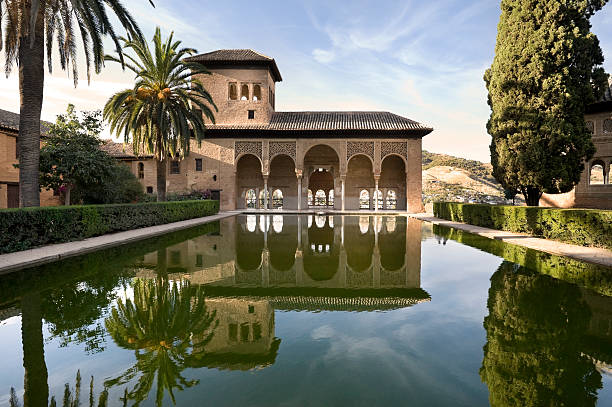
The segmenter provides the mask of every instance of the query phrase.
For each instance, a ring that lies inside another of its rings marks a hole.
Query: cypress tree
[[[591,31],[590,17],[606,4],[608,0],[501,0],[501,12],[494,60],[484,77],[488,91],[488,101],[492,112],[486,128],[492,137],[490,148],[494,176],[505,189],[521,191],[528,205],[537,206],[542,193],[562,193],[570,191],[579,181],[585,160],[589,160],[595,151],[584,117],[586,106],[600,97],[607,85],[607,76],[602,67],[604,58],[597,38]]]

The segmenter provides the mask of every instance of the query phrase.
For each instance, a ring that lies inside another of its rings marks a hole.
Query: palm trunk
[[[24,376],[24,407],[47,407],[49,393],[48,384],[48,374],[46,364],[44,357],[44,346],[42,330],[42,322],[41,301],[40,294],[36,292],[23,295],[21,302],[22,314],[22,336]]]
[[[23,18],[22,28],[20,35],[18,55],[19,61],[20,112],[19,133],[19,191],[21,207],[40,206],[39,185],[40,126],[40,118],[43,100],[44,74],[44,12],[45,8],[44,1],[41,0],[35,30],[35,40],[31,42],[31,32],[27,31],[29,19],[30,2],[25,6],[26,12]]]
[[[535,206],[535,207],[539,206],[539,202],[542,195],[542,191],[537,187],[528,186],[520,189],[524,196],[527,206]]]
[[[65,204],[66,206],[70,206],[71,202],[70,198],[71,194],[71,187],[69,186],[67,186],[65,190]]]
[[[166,201],[166,165],[167,161],[166,159],[162,160],[157,158],[157,198],[158,202],[162,202]]]

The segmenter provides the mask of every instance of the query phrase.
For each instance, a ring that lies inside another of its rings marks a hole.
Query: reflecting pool
[[[43,406],[80,400],[80,405],[281,406],[448,406],[612,406],[612,271],[402,217],[388,216],[316,216],[240,215],[200,227],[0,277],[0,406],[22,405]]]

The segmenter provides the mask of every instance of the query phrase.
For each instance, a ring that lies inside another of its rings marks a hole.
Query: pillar
[[[302,171],[296,169],[297,185],[297,211],[301,210],[302,202]]]
[[[374,205],[375,211],[378,211],[378,201],[379,183],[380,175],[374,175],[375,182],[374,199]]]
[[[341,211],[345,211],[345,176],[341,176],[340,180],[341,182]]]
[[[264,208],[262,208],[266,210],[269,208],[268,205],[268,176],[264,176]]]

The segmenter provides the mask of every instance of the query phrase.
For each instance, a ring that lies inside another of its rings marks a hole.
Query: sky
[[[276,88],[276,111],[323,110],[369,110],[390,111],[433,127],[435,131],[423,139],[424,149],[488,162],[490,138],[485,130],[489,114],[483,75],[493,58],[500,11],[498,0],[403,0],[399,1],[377,0],[298,0],[260,1],[155,0],[156,8],[152,8],[147,0],[123,0],[148,39],[152,38],[156,26],[160,26],[164,35],[174,31],[175,37],[202,53],[225,48],[250,48],[276,59],[283,78]],[[101,74],[92,76],[91,84],[81,80],[76,90],[70,77],[55,65],[52,74],[46,74],[42,118],[51,121],[71,103],[81,110],[99,110],[114,92],[132,86],[133,76],[115,64],[108,63]],[[608,5],[592,19],[594,33],[599,37],[604,54],[609,60],[603,66],[612,73],[612,5]],[[15,70],[8,78],[0,75],[0,108],[19,112],[18,76]],[[85,79],[84,58],[80,53],[81,77]],[[112,44],[106,40],[106,53],[113,53]]]

